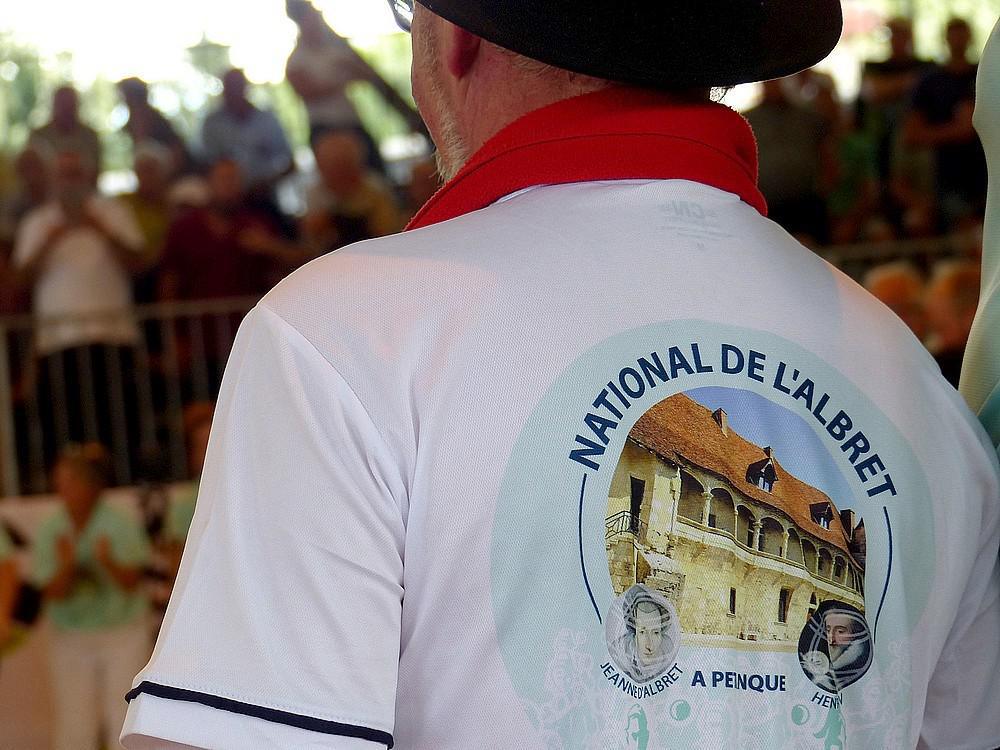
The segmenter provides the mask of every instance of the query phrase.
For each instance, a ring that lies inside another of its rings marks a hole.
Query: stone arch
[[[744,505],[740,505],[737,511],[737,527],[736,538],[738,542],[748,547],[754,547],[754,541],[756,518],[752,512]]]
[[[788,549],[786,551],[786,558],[794,562],[805,565],[802,545],[802,541],[797,531],[793,527],[789,531]]]
[[[782,557],[784,552],[784,528],[777,520],[770,516],[766,516],[761,519],[759,538],[757,549],[761,551],[778,557]]]
[[[841,555],[836,555],[834,559],[832,576],[835,581],[842,583],[847,584],[847,576],[848,570],[845,558]]]
[[[736,515],[735,504],[729,492],[721,488],[712,489],[710,525],[735,536],[736,530]]]
[[[824,547],[819,549],[818,557],[817,574],[822,578],[832,579],[833,558],[832,554]]]
[[[803,561],[806,568],[813,573],[817,572],[818,554],[817,549],[813,543],[807,539],[802,539],[801,543],[803,555]]]
[[[681,490],[678,511],[678,516],[698,523],[702,523],[707,520],[702,518],[705,504],[703,485],[688,473],[681,470]]]

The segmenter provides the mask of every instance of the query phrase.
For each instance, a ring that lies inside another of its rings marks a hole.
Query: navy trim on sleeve
[[[130,702],[141,694],[148,694],[159,698],[196,703],[216,709],[257,718],[271,722],[331,735],[351,737],[382,744],[391,749],[394,744],[393,736],[389,733],[374,729],[315,718],[241,702],[204,693],[144,681],[138,686],[127,693],[125,700]]]

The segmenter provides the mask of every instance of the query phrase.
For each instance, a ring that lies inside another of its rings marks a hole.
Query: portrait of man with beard
[[[814,684],[831,693],[837,693],[860,678],[867,672],[872,660],[872,644],[871,633],[863,614],[853,606],[837,601],[825,601],[808,620],[799,641],[799,652],[800,662],[806,675]]]

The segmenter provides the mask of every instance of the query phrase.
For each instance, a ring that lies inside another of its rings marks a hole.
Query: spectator
[[[170,176],[174,170],[174,153],[156,141],[145,141],[138,144],[134,153],[134,170],[137,180],[137,190],[122,196],[121,200],[130,208],[143,235],[146,248],[147,270],[136,277],[134,282],[135,302],[146,303],[155,301],[158,288],[158,265],[161,260],[171,215],[168,196],[171,185]]]
[[[79,119],[79,98],[75,89],[67,84],[56,89],[53,96],[51,120],[46,124],[32,132],[30,142],[44,142],[53,153],[61,153],[72,151],[80,154],[87,163],[93,166],[92,178],[95,183],[100,173],[102,164],[102,146],[97,132]]]
[[[247,97],[247,80],[242,70],[232,68],[222,77],[223,91],[221,108],[209,114],[203,124],[202,137],[205,159],[212,164],[223,158],[233,159],[241,168],[247,193],[252,201],[272,214],[272,219],[280,221],[274,192],[278,183],[295,170],[292,152],[285,134],[277,118],[271,111],[258,108]]]
[[[399,211],[394,198],[389,190],[375,173],[366,170],[363,144],[352,134],[344,132],[331,132],[320,135],[313,147],[320,180],[309,192],[307,203],[307,213],[303,221],[303,234],[311,245],[324,252],[355,242],[398,232],[402,228]]]
[[[207,176],[209,199],[207,206],[192,209],[179,215],[167,230],[161,271],[160,296],[161,300],[202,300],[261,295],[267,289],[274,276],[274,262],[246,245],[247,232],[256,236],[256,230],[275,235],[276,230],[269,216],[247,201],[242,169],[234,159],[221,158],[212,165]]]
[[[356,110],[347,95],[347,86],[353,82],[367,80],[370,70],[344,39],[332,31],[317,8],[310,3],[301,1],[288,3],[288,13],[299,29],[298,40],[286,64],[286,77],[291,86],[302,99],[308,115],[311,144],[322,134],[331,131],[346,131],[354,134],[365,144],[368,166],[381,173],[386,172],[376,141],[363,126]]]
[[[929,63],[917,57],[914,52],[914,37],[911,19],[896,16],[887,23],[890,45],[890,55],[886,60],[866,62],[863,69],[860,97],[861,127],[872,137],[877,149],[879,177],[884,181],[888,180],[892,172],[893,154],[897,147],[897,142],[912,95],[920,79],[929,67]]]
[[[819,112],[796,103],[786,92],[787,78],[764,82],[762,103],[748,112],[747,117],[757,137],[760,157],[760,188],[769,203],[771,218],[808,244],[824,244],[829,236],[824,195],[824,179],[833,161],[830,130],[824,118]]]
[[[150,104],[148,86],[144,80],[134,77],[121,80],[118,84],[118,89],[129,111],[129,117],[122,129],[130,136],[134,149],[148,141],[152,141],[169,150],[171,157],[171,167],[169,176],[186,171],[193,165],[185,143],[164,115]]]
[[[14,189],[0,200],[0,245],[11,245],[15,239],[17,228],[26,216],[48,200],[51,183],[51,172],[54,155],[46,143],[39,141],[27,145],[18,155],[14,163]]]
[[[930,330],[928,345],[947,380],[958,388],[963,357],[978,305],[981,277],[979,264],[971,261],[953,260],[939,263],[934,269],[927,293],[927,307]]]
[[[905,138],[908,146],[932,148],[935,158],[935,189],[939,200],[941,230],[953,230],[979,215],[984,207],[986,183],[986,164],[982,146],[973,126],[977,66],[967,59],[972,38],[969,24],[961,19],[953,19],[948,23],[946,35],[949,57],[947,63],[928,73],[918,85],[913,97],[913,109],[906,121]]]
[[[19,579],[17,566],[13,556],[14,552],[13,544],[2,523],[0,523],[0,654],[12,636],[13,618],[13,612],[18,589]]]
[[[279,252],[284,249],[276,226],[268,213],[247,201],[240,167],[234,160],[223,158],[214,163],[207,176],[209,201],[206,206],[192,208],[178,215],[168,229],[161,266],[159,298],[164,301],[221,299],[260,296],[282,276],[282,265],[274,259],[272,244],[280,244]],[[215,395],[233,338],[220,332],[220,319],[209,315],[190,319],[190,325],[200,325],[200,342],[181,331],[177,338],[180,373],[193,372],[192,365],[203,361],[208,377],[209,394]],[[243,315],[233,314],[222,319],[228,331],[235,331]]]
[[[118,201],[98,195],[93,186],[93,164],[79,151],[65,151],[56,156],[53,199],[28,216],[20,228],[14,254],[14,264],[24,285],[31,289],[32,309],[37,320],[35,348],[39,357],[40,399],[46,442],[46,456],[53,457],[57,445],[74,440],[95,439],[112,440],[117,455],[125,454],[136,441],[122,434],[121,413],[134,416],[128,395],[133,380],[128,377],[139,333],[134,318],[131,276],[143,270],[147,261],[142,234],[127,206]],[[114,402],[115,394],[121,395],[124,403]]]
[[[922,342],[926,338],[928,331],[927,314],[925,303],[925,281],[913,266],[904,262],[895,262],[882,265],[872,269],[865,276],[863,286],[874,296],[893,311]]]
[[[118,737],[127,708],[122,698],[134,672],[150,654],[145,618],[148,604],[140,586],[142,571],[150,556],[149,542],[139,522],[110,504],[103,495],[111,474],[110,456],[103,446],[92,444],[66,448],[53,469],[53,482],[61,503],[59,509],[42,524],[33,544],[32,571],[34,582],[43,589],[46,611],[53,628],[49,649],[49,667],[54,696],[53,732],[55,750],[97,750],[101,745],[99,728],[103,728],[104,748],[119,748]]]

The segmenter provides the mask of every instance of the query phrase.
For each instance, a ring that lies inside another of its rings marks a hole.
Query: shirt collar
[[[545,106],[513,122],[488,141],[469,161],[454,178],[442,187],[415,216],[406,229],[422,228],[481,209],[512,193],[534,186],[605,180],[644,179],[679,179],[696,181],[737,195],[765,216],[768,206],[757,186],[757,145],[748,122],[735,111],[716,103],[680,104],[657,92],[621,87],[614,87]]]

